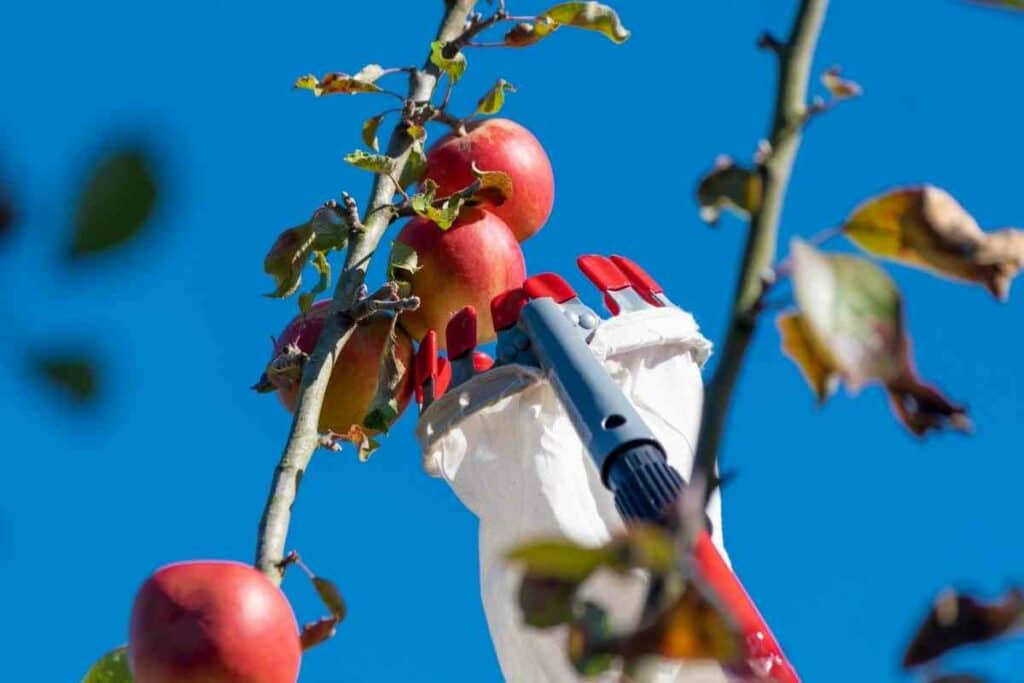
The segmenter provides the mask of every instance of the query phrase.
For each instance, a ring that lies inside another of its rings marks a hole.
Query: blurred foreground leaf
[[[974,218],[948,193],[940,188],[925,185],[894,190],[866,201],[856,208],[843,225],[845,235],[861,248],[874,255],[927,270],[952,279],[983,284],[997,299],[1008,299],[1011,281],[1024,266],[1024,231],[1012,228],[1006,228],[990,232],[983,231]]]
[[[52,386],[57,388],[66,396],[78,404],[83,405],[90,403],[98,397],[99,388],[98,371],[94,360],[78,352],[62,352],[49,354],[39,354],[33,360],[35,374]]]
[[[798,366],[820,402],[824,402],[836,389],[841,379],[853,394],[872,381],[882,383],[888,391],[894,412],[904,425],[917,436],[948,426],[963,432],[971,429],[965,408],[952,403],[939,392],[919,379],[913,363],[904,318],[902,299],[895,284],[885,271],[870,261],[845,254],[825,254],[799,240],[794,240],[792,251],[794,289],[798,312],[783,313],[778,320],[783,350]]]
[[[903,668],[910,668],[932,661],[952,649],[969,644],[981,643],[1019,631],[1024,623],[1024,593],[1015,588],[994,602],[985,603],[969,595],[964,595],[948,590],[939,595],[913,638],[904,655]]]
[[[128,665],[127,648],[119,647],[105,655],[92,666],[80,683],[132,683],[133,679]]]
[[[69,250],[72,258],[79,258],[119,246],[129,241],[140,232],[152,215],[158,198],[158,186],[153,170],[153,161],[140,149],[124,148],[106,155],[91,170],[78,199],[73,237]]]

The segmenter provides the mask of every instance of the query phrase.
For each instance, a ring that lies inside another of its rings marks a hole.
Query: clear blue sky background
[[[6,680],[76,681],[98,654],[126,640],[128,612],[137,584],[161,563],[199,557],[250,559],[267,486],[289,424],[276,400],[249,391],[269,353],[269,338],[293,315],[295,303],[266,300],[261,258],[274,236],[343,188],[365,197],[369,177],[344,165],[340,156],[359,145],[359,122],[392,102],[371,97],[317,99],[288,89],[301,73],[420,63],[436,24],[441,2],[297,2],[271,10],[253,3],[11,3],[0,30],[0,159],[21,200],[25,219],[0,253],[4,338],[1,376],[4,482],[0,496],[0,593]],[[994,596],[1022,574],[1024,547],[1019,541],[1020,452],[1022,289],[1004,306],[982,290],[895,268],[905,293],[918,364],[924,374],[971,407],[976,436],[943,435],[918,444],[893,421],[879,389],[837,398],[819,411],[794,367],[781,358],[770,320],[757,337],[735,404],[724,459],[741,477],[726,491],[725,532],[735,565],[806,681],[907,681],[896,667],[904,642],[934,593],[949,582]],[[634,38],[619,48],[596,34],[566,30],[528,51],[474,51],[453,108],[465,113],[498,75],[520,86],[505,111],[534,130],[550,152],[557,179],[557,203],[548,227],[524,248],[530,271],[557,270],[583,288],[571,264],[579,252],[621,252],[637,258],[719,341],[743,238],[743,224],[728,218],[717,232],[700,224],[692,197],[694,182],[719,152],[747,158],[766,129],[774,82],[772,59],[752,47],[760,29],[785,30],[793,2],[654,3],[628,0],[617,4]],[[839,61],[867,94],[814,123],[804,143],[785,212],[784,238],[834,225],[860,200],[891,186],[928,181],[949,189],[988,227],[1019,223],[1022,92],[1014,54],[1024,38],[1024,18],[948,0],[835,4],[824,32],[815,72]],[[305,657],[303,682],[494,681],[500,678],[478,600],[475,522],[443,485],[421,473],[411,413],[368,465],[351,454],[318,454],[303,484],[289,544],[348,595],[351,614],[335,641]],[[67,274],[56,256],[68,229],[69,202],[80,173],[107,135],[125,130],[155,134],[171,185],[151,238],[94,268]],[[30,383],[18,367],[19,350],[26,342],[82,339],[106,347],[111,397],[96,410],[77,416]],[[959,656],[953,662],[1005,682],[1020,681],[1024,644],[1012,643]],[[312,589],[296,572],[284,584],[302,621],[321,614]],[[516,14],[542,10],[546,2],[509,0]]]

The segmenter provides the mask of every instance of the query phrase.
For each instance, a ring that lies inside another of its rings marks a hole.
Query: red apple
[[[390,316],[381,312],[360,323],[336,360],[322,406],[319,427],[322,432],[332,431],[344,435],[353,424],[361,424],[370,407],[376,391],[380,359],[390,328]],[[304,353],[312,353],[323,329],[330,302],[322,301],[313,305],[308,312],[293,319],[277,339],[274,351],[275,358],[288,344],[296,344]],[[397,356],[405,368],[410,368],[413,356],[412,341],[403,330],[397,329]],[[286,408],[294,413],[298,395],[298,381],[278,386],[278,395]],[[405,372],[401,380],[397,397],[399,412],[403,411],[411,394],[411,373]]]
[[[138,592],[132,609],[128,655],[135,683],[296,683],[300,666],[301,650],[296,619],[284,594],[256,569],[242,563],[218,561],[193,561],[164,566],[148,578]]]
[[[449,195],[471,184],[475,180],[471,167],[474,162],[479,170],[502,171],[510,176],[513,187],[512,196],[499,206],[488,207],[505,221],[520,243],[540,230],[550,215],[554,199],[554,180],[550,160],[539,142],[526,128],[510,120],[493,118],[474,122],[467,126],[467,134],[460,136],[451,133],[440,140],[428,151],[426,177],[438,184],[438,197]]]
[[[477,312],[478,343],[486,343],[495,337],[490,311],[490,300],[496,295],[508,289],[521,286],[525,278],[525,267],[520,247],[504,222],[490,211],[466,207],[452,227],[445,231],[425,218],[414,218],[405,225],[396,239],[417,251],[420,268],[411,278],[412,292],[422,298],[418,310],[402,313],[399,322],[416,340],[421,340],[429,329],[437,330],[439,347],[444,348],[445,330],[450,317],[465,306],[474,306]]]

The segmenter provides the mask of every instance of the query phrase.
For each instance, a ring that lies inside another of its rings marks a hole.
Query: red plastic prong
[[[530,300],[523,288],[513,288],[494,296],[490,304],[493,324],[496,333],[509,328],[518,323],[521,308]]]
[[[434,391],[435,399],[440,398],[448,388],[450,384],[452,376],[452,371],[450,362],[444,358],[437,358],[437,372],[434,378]]]
[[[449,319],[446,330],[446,346],[448,357],[452,359],[460,358],[470,352],[476,347],[477,339],[477,317],[476,308],[467,305],[457,312]]]
[[[644,269],[632,260],[620,255],[612,255],[611,259],[627,277],[637,291],[649,301],[660,306],[661,302],[656,299],[655,295],[663,293],[663,289],[658,282],[651,277]]]
[[[479,373],[484,372],[492,368],[494,364],[494,359],[487,354],[481,351],[473,351],[473,364],[475,372]]]
[[[630,281],[624,272],[609,258],[598,254],[581,255],[577,260],[577,265],[587,278],[602,291],[616,291],[630,286]]]
[[[553,273],[543,273],[527,279],[524,283],[523,288],[528,296],[532,299],[549,297],[561,304],[577,296],[575,290],[561,277]]]
[[[432,328],[425,335],[420,344],[414,360],[413,376],[417,403],[422,405],[424,397],[423,392],[423,384],[436,375],[438,370],[437,365],[438,354],[437,345],[437,334]]]
[[[613,315],[618,315],[620,312],[620,308],[617,302],[608,294],[604,292],[603,297],[604,303],[609,312]]]

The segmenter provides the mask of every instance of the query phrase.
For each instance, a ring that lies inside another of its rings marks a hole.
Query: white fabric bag
[[[561,536],[585,545],[601,545],[624,527],[613,501],[551,386],[540,369],[516,365],[499,366],[449,391],[424,411],[417,428],[427,473],[445,480],[465,506],[479,518],[479,557],[481,593],[489,629],[505,679],[513,683],[567,683],[582,680],[567,660],[565,627],[540,630],[523,625],[517,599],[520,574],[504,562],[504,553],[516,544],[539,537]],[[685,477],[691,472],[704,392],[700,371],[711,350],[691,314],[672,306],[622,314],[602,322],[589,346],[664,446],[670,464]],[[623,578],[601,573],[584,584],[585,595],[609,609],[613,627],[635,624],[644,594],[644,576]],[[728,680],[718,666],[663,662],[652,680],[706,683]],[[720,500],[716,493],[708,509],[715,545],[726,560],[722,537]],[[612,673],[587,680],[618,681]]]

